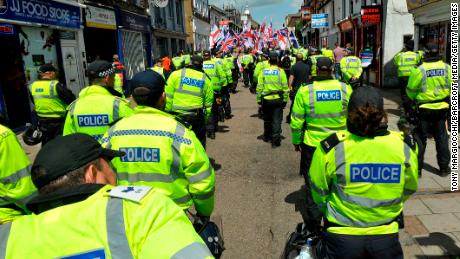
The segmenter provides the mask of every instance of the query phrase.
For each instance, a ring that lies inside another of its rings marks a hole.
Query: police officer
[[[165,104],[164,81],[159,75],[149,71],[137,73],[130,82],[133,89],[132,96],[138,105],[134,110],[134,115],[121,120],[111,127],[102,140],[102,146],[124,151],[126,156],[114,159],[111,164],[117,169],[118,184],[145,185],[154,187],[162,191],[177,203],[184,210],[194,205],[198,215],[208,217],[212,214],[214,203],[214,190],[215,180],[214,171],[210,164],[209,159],[203,147],[193,132],[179,122],[171,115],[163,112]]]
[[[421,56],[413,51],[414,47],[413,39],[405,43],[402,51],[396,54],[394,58],[394,63],[397,67],[399,85],[401,94],[402,105],[401,106],[402,112],[402,116],[407,116],[410,111],[411,107],[410,105],[410,101],[407,96],[406,92],[406,88],[410,74],[412,69],[417,67],[421,62]]]
[[[351,85],[353,89],[356,89],[360,84],[360,78],[362,74],[363,71],[361,61],[358,57],[352,55],[353,50],[351,49],[345,49],[346,56],[340,60],[340,66],[341,80],[345,82],[346,83]]]
[[[309,52],[309,48],[307,44],[305,45],[303,46],[305,47],[301,47],[298,51],[298,53],[301,53],[303,57],[303,61],[306,62],[307,62],[310,53]],[[312,55],[314,54],[312,53],[311,53]]]
[[[123,95],[124,95],[124,73],[123,75],[124,68],[123,64],[120,62],[119,57],[117,54],[114,54],[113,57],[113,65],[115,69],[114,88],[116,91]]]
[[[272,149],[281,146],[281,124],[283,116],[283,110],[288,100],[288,94],[289,92],[287,79],[284,71],[277,66],[278,62],[278,54],[275,52],[269,52],[269,59],[270,67],[263,69],[258,78],[257,93],[257,101],[259,105],[261,105],[263,111],[264,129],[263,140],[266,142],[272,142]]]
[[[239,75],[239,71],[238,67],[237,60],[233,54],[232,53],[228,53],[226,59],[226,61],[231,70],[232,74],[232,79],[233,83],[231,84],[229,89],[231,93],[236,93],[237,84],[238,84]]]
[[[309,79],[313,81],[317,75],[317,70],[316,72],[317,64],[316,66],[317,61],[320,57],[324,57],[319,50],[313,47],[310,49],[311,55],[306,62],[311,68],[311,74],[309,78]]]
[[[36,189],[32,182],[30,175],[31,165],[29,159],[23,150],[14,133],[8,128],[0,124],[0,225],[4,223],[12,220],[26,212],[25,205],[25,201],[33,195],[36,191]]]
[[[169,77],[170,73],[170,71],[165,70],[162,65],[163,62],[161,58],[158,58],[154,60],[154,65],[151,69],[156,72],[163,76],[163,77],[166,81]]]
[[[251,79],[253,78],[254,70],[254,66],[255,61],[253,55],[251,54],[249,49],[244,50],[244,54],[241,58],[241,64],[243,68],[243,79],[245,87],[249,87],[251,83]]]
[[[188,51],[184,51],[183,49],[181,57],[182,58],[184,67],[190,66],[191,62],[191,56]]]
[[[0,235],[2,242],[0,253],[3,258],[162,258],[212,258],[210,252],[182,210],[167,197],[151,187],[125,186],[114,187],[116,176],[109,164],[112,158],[123,156],[123,152],[101,148],[98,142],[86,134],[74,134],[67,136],[59,136],[39,151],[33,166],[32,173],[33,181],[39,190],[39,195],[28,203],[28,208],[36,214],[21,217],[8,224],[0,225]]]
[[[214,98],[213,102],[210,116],[206,126],[207,136],[212,139],[215,139],[215,134],[218,128],[218,118],[219,110],[222,104],[222,91],[223,85],[226,81],[226,75],[221,65],[215,59],[211,59],[211,55],[210,51],[203,51],[203,70],[206,75],[211,79],[212,86],[214,93]]]
[[[172,58],[172,62],[174,66],[174,70],[179,70],[183,68],[184,66],[183,58],[182,57],[180,52],[178,53]]]
[[[67,107],[71,103],[76,99],[73,93],[56,79],[56,68],[51,64],[44,64],[38,69],[40,79],[36,81],[29,86],[29,90],[33,98],[35,109],[39,122],[39,127],[42,132],[42,145],[46,144],[49,141],[62,133]]]
[[[204,147],[206,146],[206,123],[211,117],[212,113],[211,113],[214,97],[213,86],[211,81],[203,71],[203,59],[198,56],[193,56],[191,59],[191,66],[174,72],[170,76],[165,87],[166,99],[166,104],[165,111],[177,115],[185,122],[190,125],[198,138]]]
[[[398,230],[404,203],[417,189],[418,179],[417,146],[411,137],[398,132],[392,132],[387,129],[387,116],[384,110],[383,98],[377,89],[365,85],[352,93],[348,107],[347,130],[334,133],[321,142],[314,154],[309,177],[312,196],[319,209],[319,217],[312,219],[318,225],[322,214],[324,218],[325,235],[323,239],[328,258],[403,258],[403,253],[398,238]],[[310,215],[316,217],[318,211],[311,208]]]
[[[334,59],[334,55],[333,50],[329,49],[328,49],[326,45],[323,45],[323,48],[321,50],[321,54],[326,57],[331,59],[332,62],[336,61]]]
[[[111,63],[103,60],[98,60],[89,64],[87,69],[88,75],[91,85],[81,90],[78,99],[69,106],[69,110],[65,122],[63,135],[79,132],[88,134],[99,140],[107,130],[111,124],[122,118],[131,114],[132,110],[125,99],[120,98],[122,95],[113,88],[115,70]]]
[[[265,51],[260,55],[260,61],[258,62],[257,63],[254,70],[253,80],[253,84],[256,88],[258,84],[258,79],[261,72],[265,69],[270,67],[270,64],[268,60],[268,51],[269,50]],[[254,92],[255,94],[255,91]]]
[[[316,63],[318,76],[312,84],[301,86],[296,95],[292,111],[291,118],[292,142],[297,152],[301,152],[300,169],[300,174],[303,175],[308,186],[308,174],[313,153],[320,142],[322,140],[332,133],[337,131],[346,129],[346,120],[347,106],[352,90],[350,86],[333,78],[332,75],[333,61],[325,57],[320,57]]]
[[[451,66],[445,63],[441,59],[437,46],[433,45],[427,45],[427,51],[422,65],[411,71],[408,84],[406,89],[408,98],[413,101],[415,108],[418,112],[418,126],[416,129],[416,134],[421,142],[419,154],[420,164],[423,165],[425,151],[426,147],[427,136],[430,132],[435,139],[438,164],[441,176],[446,176],[450,174],[449,162],[450,156],[448,139],[445,124],[449,110],[449,99],[451,91]]]
[[[223,71],[224,71],[225,77],[224,83],[221,90],[222,100],[222,107],[224,111],[225,120],[226,119],[231,119],[232,117],[231,111],[230,96],[230,85],[234,83],[233,82],[231,67],[228,64],[224,59],[224,55],[221,51],[216,54],[216,56],[214,59],[219,66],[221,66]]]

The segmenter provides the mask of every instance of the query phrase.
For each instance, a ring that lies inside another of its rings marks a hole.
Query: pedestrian
[[[417,67],[421,62],[421,58],[418,54],[413,51],[414,45],[413,41],[409,40],[404,44],[404,48],[394,57],[394,63],[397,67],[398,73],[398,81],[400,90],[401,98],[401,117],[408,117],[411,110],[410,100],[409,99],[406,92],[406,89],[410,74],[412,69]]]
[[[110,125],[122,118],[132,114],[132,110],[126,100],[122,98],[120,93],[113,88],[115,70],[110,62],[102,60],[98,60],[89,64],[87,71],[91,85],[82,89],[77,100],[70,105],[65,122],[63,135],[67,135],[78,132],[88,134],[99,140],[108,129]]]
[[[0,225],[1,249],[2,258],[163,258],[212,258],[211,253],[193,227],[186,215],[174,202],[153,188],[144,186],[113,186],[116,182],[116,176],[109,163],[115,157],[126,155],[120,151],[101,148],[100,144],[88,135],[79,133],[53,139],[39,151],[32,167],[32,179],[40,193],[26,205],[34,214],[20,217],[8,224]]]
[[[44,145],[58,135],[62,135],[64,123],[68,105],[72,103],[75,99],[75,95],[66,87],[58,81],[55,67],[51,64],[45,64],[39,67],[39,79],[30,85],[29,88],[30,93],[33,99],[35,113],[37,114],[38,118],[39,128],[42,133],[42,145]]]
[[[218,123],[219,119],[218,116],[219,112],[219,108],[222,104],[222,96],[221,92],[226,79],[226,75],[224,71],[222,66],[217,63],[217,60],[211,58],[211,52],[207,50],[203,52],[203,71],[211,81],[212,86],[213,90],[213,102],[211,110],[211,113],[207,122],[206,128],[207,136],[212,139],[215,139],[215,135],[218,129]]]
[[[290,51],[289,50],[285,50],[283,55],[280,60],[280,64],[284,71],[288,79],[290,77],[290,73],[291,63]]]
[[[301,86],[297,93],[295,98],[291,116],[292,143],[297,152],[301,152],[300,167],[300,173],[305,179],[308,187],[308,174],[313,154],[320,142],[329,135],[340,130],[346,129],[346,122],[347,106],[352,90],[350,86],[333,78],[332,73],[333,62],[328,58],[324,57],[320,57],[316,63],[318,75],[315,79],[312,84]]]
[[[348,105],[347,130],[337,132],[322,140],[314,154],[309,177],[311,186],[309,194],[317,205],[317,209],[310,208],[309,214],[316,218],[311,219],[307,227],[316,232],[321,221],[321,215],[324,220],[324,232],[323,247],[329,258],[404,258],[398,236],[399,229],[404,221],[402,215],[404,202],[417,190],[418,180],[417,146],[412,137],[399,132],[388,131],[387,116],[384,110],[384,99],[376,88],[365,86],[359,88],[352,94]]]
[[[406,90],[408,98],[412,101],[418,120],[417,127],[415,131],[420,141],[419,151],[420,175],[424,161],[424,157],[428,134],[431,133],[434,138],[436,145],[437,160],[439,168],[439,173],[442,177],[450,174],[450,169],[449,165],[450,155],[448,138],[445,124],[449,111],[449,105],[452,79],[451,75],[452,71],[451,66],[443,62],[436,45],[427,45],[427,49],[423,63],[418,67],[411,70]]]
[[[117,172],[118,183],[125,185],[142,185],[151,186],[162,191],[172,199],[184,210],[194,205],[199,216],[207,217],[211,215],[214,205],[214,171],[203,147],[192,131],[178,121],[171,115],[164,112],[165,103],[164,82],[163,78],[151,71],[139,72],[132,78],[130,83],[133,90],[132,95],[138,106],[134,110],[134,114],[121,120],[111,127],[102,140],[102,146],[123,151],[128,155],[120,159],[116,158],[111,162]]]
[[[30,174],[31,164],[29,159],[19,143],[15,133],[8,128],[0,124],[0,225],[12,220],[28,212],[25,206],[26,201],[35,194],[36,189],[32,182]]]
[[[295,65],[291,67],[290,74],[288,82],[288,86],[290,91],[289,95],[291,103],[288,116],[286,118],[286,123],[291,123],[291,118],[292,108],[294,104],[294,100],[298,90],[302,85],[306,85],[310,83],[309,79],[311,71],[311,67],[302,61],[302,54],[298,53],[296,59],[297,61]]]
[[[278,62],[278,56],[276,52],[269,52],[269,59],[270,67],[263,70],[258,77],[257,96],[257,101],[259,105],[261,105],[263,111],[264,129],[263,140],[266,142],[272,142],[272,149],[281,146],[281,124],[283,116],[283,112],[288,100],[288,92],[289,92],[287,79],[284,71],[277,66]]]
[[[338,42],[335,43],[335,48],[333,51],[335,63],[334,67],[335,79],[339,80],[341,79],[340,76],[341,75],[340,68],[340,64],[341,60],[346,54],[345,49],[341,47],[340,46]]]
[[[213,116],[211,111],[214,99],[213,86],[211,81],[203,71],[203,58],[198,56],[193,56],[191,59],[191,66],[173,72],[170,76],[165,87],[166,101],[165,111],[174,115],[177,115],[183,121],[192,127],[192,129],[204,147],[206,147],[206,122]]]
[[[254,57],[251,53],[250,49],[245,49],[244,54],[241,58],[241,63],[243,70],[243,79],[245,87],[248,87],[255,88],[255,86],[252,86],[251,81],[252,77],[253,79],[255,63]]]
[[[124,67],[122,63],[121,63],[118,55],[114,53],[113,58],[113,65],[115,69],[114,88],[117,91],[124,96]]]
[[[360,79],[363,71],[361,61],[361,59],[353,55],[353,50],[351,49],[346,49],[346,53],[344,57],[341,59],[340,64],[340,69],[341,75],[340,77],[342,81],[352,86],[353,89],[355,89],[361,85],[360,83]]]

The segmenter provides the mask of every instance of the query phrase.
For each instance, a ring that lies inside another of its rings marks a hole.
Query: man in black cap
[[[110,125],[122,118],[131,114],[132,110],[126,100],[121,98],[121,94],[113,88],[114,83],[115,69],[112,64],[103,60],[98,60],[89,64],[87,71],[91,85],[81,90],[78,99],[70,105],[68,113],[65,122],[63,135],[79,132],[89,134],[99,141]]]
[[[40,150],[32,167],[32,179],[40,193],[26,205],[34,214],[21,217],[10,223],[0,225],[1,254],[6,258],[135,258],[139,257],[152,258],[206,258],[211,254],[195,230],[184,212],[167,197],[150,187],[142,186],[113,186],[116,182],[116,176],[110,165],[110,161],[115,157],[125,157],[125,152],[102,148],[98,142],[88,135],[78,133],[66,136],[60,136],[51,141]]]
[[[212,82],[209,78],[203,71],[203,58],[199,56],[193,56],[191,59],[191,66],[173,72],[168,79],[165,89],[166,99],[166,104],[165,111],[179,116],[184,121],[191,125],[194,132],[205,148],[206,142],[206,123],[212,116],[211,110],[214,102],[214,94]]]
[[[300,167],[300,174],[304,176],[308,187],[308,173],[312,157],[315,150],[320,141],[332,133],[341,130],[346,129],[346,114],[348,101],[353,89],[348,85],[333,78],[332,73],[333,63],[331,59],[326,57],[319,57],[316,64],[317,76],[312,84],[302,86],[297,92],[292,110],[291,116],[292,142],[297,152],[301,152]]]
[[[303,85],[309,84],[310,80],[311,66],[307,65],[303,60],[303,53],[297,53],[296,58],[296,63],[292,66],[290,70],[290,74],[288,80],[288,84],[290,91],[289,95],[291,102],[289,113],[286,118],[286,123],[290,123],[290,118],[295,97],[299,88]]]
[[[175,117],[163,111],[165,106],[164,79],[158,74],[149,70],[144,72],[137,73],[131,80],[132,96],[138,105],[134,110],[134,114],[121,120],[111,127],[102,140],[102,146],[125,151],[128,155],[121,159],[114,159],[111,164],[117,169],[118,181],[121,184],[146,185],[161,189],[185,210],[194,205],[199,216],[209,217],[213,211],[214,203],[214,172],[204,148],[193,132],[175,119]]]
[[[348,129],[333,133],[320,142],[314,154],[310,170],[309,179],[310,187],[308,197],[312,197],[318,208],[310,207],[310,219],[306,227],[311,231],[318,231],[321,220],[324,216],[324,248],[328,258],[403,258],[403,253],[398,237],[399,228],[402,221],[403,203],[417,190],[418,178],[417,146],[411,136],[406,136],[402,133],[389,131],[387,115],[384,110],[383,98],[377,89],[367,86],[356,89],[352,94],[348,105],[347,120]]]
[[[45,145],[49,141],[57,136],[62,134],[63,126],[67,109],[67,106],[75,100],[75,95],[67,88],[57,80],[56,71],[55,67],[51,64],[44,64],[39,69],[39,79],[30,85],[29,88],[33,101],[35,109],[35,113],[37,114],[39,122],[39,127],[42,132],[42,145]]]
[[[289,90],[286,75],[283,70],[278,67],[278,54],[275,52],[270,52],[269,57],[269,67],[262,70],[258,78],[258,83],[256,91],[257,93],[257,102],[262,107],[264,123],[264,133],[262,137],[265,142],[272,142],[272,149],[281,146],[281,124],[283,116],[283,110],[287,103]]]

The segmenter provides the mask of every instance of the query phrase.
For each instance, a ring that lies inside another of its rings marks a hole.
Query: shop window
[[[428,44],[432,44],[437,46],[440,54],[443,58],[447,58],[446,57],[447,28],[448,24],[444,22],[442,23],[430,24],[422,27],[421,29],[422,31],[420,41],[419,39],[420,44],[419,48],[422,48]]]

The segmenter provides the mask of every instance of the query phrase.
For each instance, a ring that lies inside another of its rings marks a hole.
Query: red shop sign
[[[362,7],[361,12],[361,21],[363,25],[370,24],[375,24],[380,23],[381,15],[381,8],[378,6],[372,6],[370,7]]]
[[[339,27],[342,32],[345,31],[352,30],[353,28],[353,24],[350,20],[346,20],[339,24]]]

